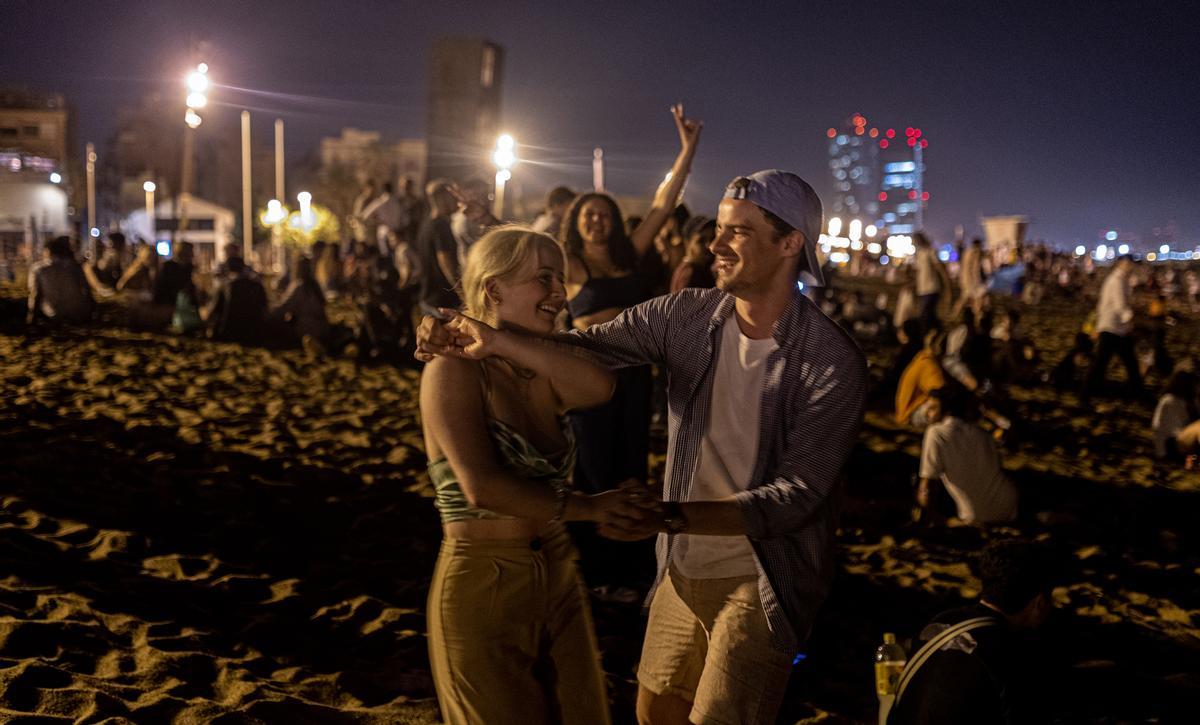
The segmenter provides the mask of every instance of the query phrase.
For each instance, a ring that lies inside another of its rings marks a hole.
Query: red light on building
[[[894,129],[888,129],[885,133],[886,137],[889,139],[894,138],[896,134]]]
[[[880,192],[878,195],[878,200],[882,202],[887,200],[888,196],[887,192]]]
[[[906,136],[911,137],[914,135],[914,128],[910,127],[906,127]]]
[[[861,126],[859,126],[855,128],[855,134],[860,136],[864,134],[864,128]]]
[[[928,143],[926,139],[921,139],[919,143],[920,143],[920,147],[923,149],[927,147]]]
[[[908,192],[908,198],[911,200],[916,200],[917,198],[917,191],[913,190]]]
[[[836,137],[837,133],[836,129],[834,128],[829,128],[827,131],[827,137],[832,139]]]
[[[886,139],[882,139],[879,143],[880,147],[884,149],[888,148],[889,144],[889,143]]]
[[[908,137],[907,142],[908,146],[912,147],[916,145],[917,140],[912,137]]]
[[[869,136],[872,138],[876,138],[879,134],[879,132],[877,128],[871,128],[869,132]]]
[[[930,197],[930,196],[929,192],[923,192],[921,195],[921,200],[924,201],[928,201]]]

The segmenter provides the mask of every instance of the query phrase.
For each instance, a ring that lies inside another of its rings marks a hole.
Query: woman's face
[[[543,334],[551,333],[556,329],[558,316],[566,302],[563,254],[558,246],[547,242],[540,244],[535,255],[507,281],[497,279],[492,299],[500,299],[493,305],[498,322]]]
[[[585,243],[602,244],[607,242],[612,232],[615,221],[609,204],[601,198],[588,199],[581,207],[577,219],[577,230]]]

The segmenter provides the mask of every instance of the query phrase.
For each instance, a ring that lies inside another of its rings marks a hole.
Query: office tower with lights
[[[434,43],[431,56],[427,112],[427,171],[429,178],[446,177],[462,181],[473,176],[489,177],[494,172],[489,162],[489,151],[493,147],[500,132],[500,103],[503,74],[503,50],[499,45],[480,38],[443,38]]]
[[[891,234],[911,234],[923,228],[924,215],[930,196],[925,187],[924,176],[925,172],[924,151],[928,146],[928,142],[920,128],[908,127],[903,131],[903,136],[895,129],[887,128],[875,143],[879,151],[880,181],[876,196],[878,204],[875,225]]]
[[[878,128],[868,127],[867,120],[863,115],[855,113],[839,128],[829,128],[826,133],[828,142],[829,166],[833,182],[834,194],[826,210],[828,214],[849,218],[874,219],[878,211],[877,195],[879,183],[878,154],[879,149],[875,142],[881,133]]]

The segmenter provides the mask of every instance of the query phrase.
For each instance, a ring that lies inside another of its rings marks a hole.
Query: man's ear
[[[804,245],[807,243],[803,233],[798,230],[793,230],[782,237],[780,243],[780,250],[783,256],[797,256],[804,253]]]

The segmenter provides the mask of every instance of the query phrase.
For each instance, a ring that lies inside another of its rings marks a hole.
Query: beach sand
[[[425,596],[440,538],[422,451],[415,372],[174,337],[127,332],[112,324],[120,312],[112,307],[96,327],[27,336],[16,323],[0,329],[0,721],[122,722],[419,723],[438,721],[425,644]],[[875,717],[871,657],[885,630],[908,640],[933,613],[969,602],[979,591],[964,559],[990,539],[1023,535],[1051,541],[1073,564],[1054,596],[1060,611],[1051,649],[1062,661],[1061,701],[1046,706],[1062,722],[1173,722],[1194,709],[1200,695],[1200,564],[1195,533],[1199,476],[1152,463],[1145,405],[1099,399],[1087,410],[1044,389],[1015,388],[1018,430],[1006,447],[1005,464],[1022,494],[1022,519],[1011,528],[919,527],[908,523],[909,478],[915,471],[920,434],[895,428],[882,405],[871,411],[849,468],[839,545],[841,572],[790,686],[781,722],[860,722]],[[632,722],[634,674],[644,623],[637,605],[593,604],[618,722]],[[1066,347],[1087,309],[1078,302],[1025,311],[1023,322],[1051,365]],[[1171,333],[1178,353],[1196,331],[1188,327]],[[870,349],[873,363],[885,362],[888,352]]]

